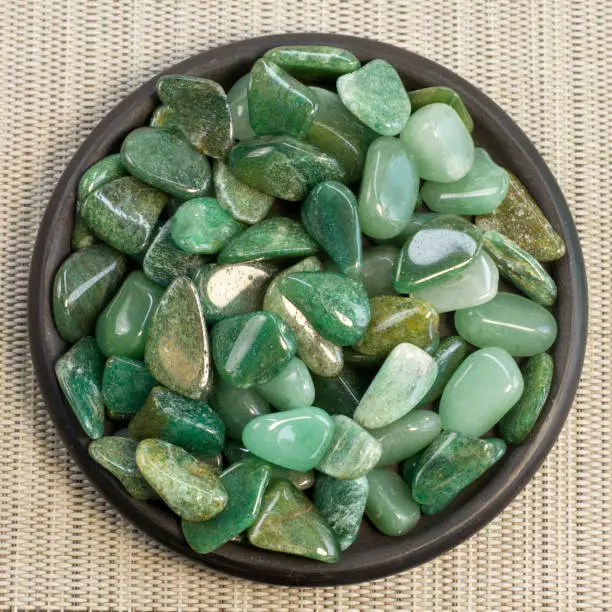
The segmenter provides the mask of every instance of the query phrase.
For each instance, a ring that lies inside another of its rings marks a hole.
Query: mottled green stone
[[[255,133],[251,126],[250,122],[248,104],[248,90],[251,74],[247,73],[235,82],[227,94],[227,99],[229,104],[233,126],[234,136],[235,140],[246,140],[254,137]]]
[[[127,171],[121,163],[120,154],[113,154],[103,158],[89,167],[87,171],[81,176],[78,187],[78,201],[82,203],[89,195],[103,185],[126,175]]]
[[[257,387],[257,392],[277,410],[290,410],[296,408],[309,406],[313,404],[315,395],[315,390],[311,375],[306,365],[301,359],[294,357],[279,374],[266,383]]]
[[[163,127],[168,129],[173,128],[181,130],[176,119],[176,112],[168,106],[163,104],[155,108],[155,109],[151,115],[149,122],[149,127]]]
[[[474,128],[474,122],[458,93],[449,87],[439,86],[433,87],[425,88],[408,92],[413,112],[427,105],[434,103],[442,103],[451,106],[457,113],[467,129],[471,133]]]
[[[339,77],[337,81],[337,89],[342,101],[349,110],[364,123],[376,132],[384,136],[394,136],[400,133],[407,123],[411,110],[410,100],[399,75],[393,66],[384,60],[377,59],[350,73]]]
[[[212,468],[214,472],[220,475],[223,467],[223,455],[220,453],[214,456],[206,457],[195,454],[194,455],[199,461],[208,465]]]
[[[368,385],[367,379],[351,368],[345,365],[337,376],[331,377],[324,377],[314,374],[312,376],[315,387],[315,404],[330,414],[344,415],[348,417],[352,417],[358,404]]]
[[[352,347],[357,351],[367,355],[383,357],[389,354],[394,347],[401,343],[406,342],[417,346],[430,353],[434,351],[439,342],[439,317],[435,309],[427,302],[418,298],[402,296],[382,295],[370,299],[371,316],[369,325],[364,336]]]
[[[545,353],[540,353],[526,360],[521,368],[524,382],[524,392],[518,401],[502,419],[499,424],[499,430],[502,438],[509,444],[520,444],[529,434],[536,422],[543,408],[549,393],[552,381],[554,366],[552,357]]]
[[[358,69],[361,65],[359,59],[348,50],[330,46],[312,45],[297,45],[293,46],[281,46],[268,50],[263,57],[279,66],[284,70],[296,78],[307,80],[321,80],[338,77]]]
[[[55,374],[68,403],[79,421],[84,431],[90,438],[95,439],[101,437],[104,432],[104,406],[102,394],[102,383],[105,360],[93,337],[87,336],[78,341],[72,348],[58,359],[55,365]]]
[[[367,292],[370,297],[381,295],[392,295],[396,293],[393,284],[395,272],[395,266],[399,257],[399,252],[398,248],[392,245],[382,245],[366,248],[363,252],[362,264],[360,271],[360,278]]]
[[[65,341],[72,343],[91,332],[95,325],[97,317],[117,290],[125,274],[126,260],[122,254],[105,245],[99,244],[75,252],[64,261],[56,273],[53,286],[53,315],[56,328]]]
[[[96,237],[89,229],[86,223],[78,211],[75,215],[71,238],[71,249],[75,251],[97,244],[98,240]]]
[[[270,483],[264,495],[260,513],[255,522],[248,530],[249,541],[253,546],[279,552],[302,556],[330,563],[338,561],[340,557],[340,550],[334,534],[328,524],[324,521],[311,501],[288,481],[280,480]]]
[[[566,248],[563,239],[555,231],[527,189],[515,175],[509,172],[510,180],[506,196],[494,213],[475,217],[475,225],[484,232],[492,230],[496,231],[510,239],[540,262],[556,261],[564,256]]]

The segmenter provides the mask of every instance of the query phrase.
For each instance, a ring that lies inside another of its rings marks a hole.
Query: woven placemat
[[[262,0],[253,2],[232,0],[119,1],[115,0],[0,0],[0,606],[4,609],[274,611],[313,610],[486,610],[611,610],[612,490],[611,360],[612,208],[610,201],[612,65],[610,0]],[[163,68],[201,50],[251,36],[301,30],[356,34],[399,45],[436,60],[475,83],[507,110],[537,145],[562,185],[576,220],[589,270],[591,331],[582,383],[568,423],[542,469],[516,501],[480,534],[434,562],[397,576],[357,586],[321,589],[281,588],[230,578],[193,564],[165,550],[130,526],[93,490],[67,454],[48,417],[34,378],[27,345],[26,292],[30,254],[41,215],[59,174],[90,130],[122,97]]]

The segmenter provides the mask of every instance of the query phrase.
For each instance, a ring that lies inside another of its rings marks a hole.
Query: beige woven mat
[[[3,609],[140,610],[247,610],[251,611],[348,610],[612,610],[612,494],[611,357],[612,205],[610,201],[612,65],[610,0],[454,0],[260,0],[91,1],[63,0],[0,0],[0,605]],[[47,416],[37,390],[28,353],[26,321],[26,287],[30,253],[42,211],[60,173],[86,134],[122,97],[163,68],[201,50],[246,37],[297,30],[349,33],[391,42],[433,58],[473,81],[505,108],[532,138],[558,177],[573,210],[590,271],[591,334],[583,380],[570,420],[543,468],[519,498],[483,532],[440,559],[402,575],[353,587],[321,589],[280,588],[233,579],[199,567],[159,547],[128,524],[92,489],[66,453]]]

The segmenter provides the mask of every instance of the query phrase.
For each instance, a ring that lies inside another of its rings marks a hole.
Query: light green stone
[[[336,377],[325,377],[314,374],[312,376],[315,387],[315,404],[323,409],[330,415],[344,415],[348,417],[352,417],[359,402],[367,388],[369,379],[360,373],[345,365]]]
[[[294,46],[281,46],[268,50],[263,57],[279,66],[296,78],[307,80],[321,80],[338,77],[358,69],[361,65],[359,59],[348,50],[330,46],[312,45],[296,45]]]
[[[433,87],[425,88],[408,92],[413,112],[427,105],[434,103],[440,103],[447,104],[455,110],[470,133],[474,130],[474,124],[473,120],[459,95],[452,89],[448,87],[438,86]]]
[[[395,268],[399,255],[399,249],[392,245],[382,245],[366,248],[363,252],[362,263],[360,273],[360,278],[369,296],[372,297],[382,295],[392,295],[396,293],[393,284]]]
[[[314,384],[308,368],[301,359],[294,357],[279,374],[266,383],[257,387],[258,393],[273,406],[278,410],[290,410],[295,408],[311,406],[314,402],[315,394]]]
[[[376,242],[385,245],[389,244],[394,245],[400,248],[405,244],[407,240],[417,232],[424,225],[430,221],[443,216],[438,213],[417,211],[413,213],[408,224],[400,234],[389,239],[377,239]],[[417,200],[416,206],[420,206],[421,203]]]
[[[235,140],[248,140],[256,135],[250,124],[248,101],[248,90],[251,74],[247,73],[235,82],[227,94],[227,99],[229,104]]]

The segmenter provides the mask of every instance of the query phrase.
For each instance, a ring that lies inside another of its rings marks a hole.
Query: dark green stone
[[[87,197],[101,186],[127,174],[126,170],[121,163],[120,154],[113,154],[103,158],[91,166],[81,177],[78,187],[78,201],[82,203]]]
[[[425,448],[420,451],[416,453],[402,462],[400,468],[400,473],[403,479],[409,484],[411,484],[415,474],[417,466],[423,454],[426,452],[427,448]]]
[[[330,414],[343,415],[351,418],[368,385],[368,380],[356,371],[345,365],[340,373],[333,377],[323,377],[313,373],[312,377],[315,387],[315,405],[323,409]]]
[[[348,365],[354,368],[360,372],[372,374],[376,372],[381,366],[384,361],[384,358],[376,356],[366,355],[360,353],[349,347],[345,347],[343,351],[344,362]]]
[[[348,50],[330,46],[312,45],[297,45],[293,46],[281,46],[268,50],[263,57],[279,66],[284,70],[296,78],[313,81],[329,79],[333,79],[358,69],[361,65],[359,59]]]
[[[151,115],[149,122],[149,127],[163,127],[169,129],[180,129],[180,128],[176,119],[176,114],[174,110],[168,106],[162,104],[155,109]]]
[[[230,108],[235,140],[246,140],[254,137],[255,134],[250,124],[248,104],[248,88],[250,80],[250,73],[247,73],[238,79],[232,86],[228,92],[227,97]]]
[[[474,123],[460,96],[452,88],[441,86],[436,86],[427,88],[411,91],[408,94],[413,112],[429,104],[436,103],[442,103],[451,106],[457,113],[467,129],[471,133],[474,127]]]
[[[86,222],[83,219],[79,212],[76,212],[75,215],[71,239],[71,250],[76,251],[91,246],[98,242],[97,238],[89,229]]]

